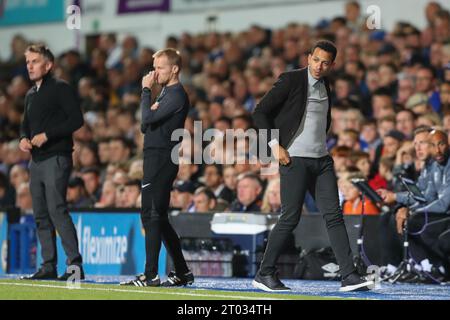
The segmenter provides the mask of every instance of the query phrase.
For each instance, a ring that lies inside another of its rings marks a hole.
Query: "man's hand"
[[[277,144],[271,148],[274,156],[277,161],[282,165],[288,165],[291,161],[290,156],[287,150],[282,147],[281,145]]]
[[[151,89],[157,79],[157,77],[155,71],[152,71],[143,77],[142,82],[142,89],[147,88]]]
[[[378,189],[377,192],[385,203],[387,204],[391,204],[396,202],[396,194],[393,192],[389,191],[385,189]]]
[[[32,150],[33,146],[31,142],[28,138],[24,138],[20,140],[19,147],[21,151],[26,152],[30,152]]]
[[[43,133],[36,135],[31,141],[31,143],[32,145],[37,147],[40,148],[48,141],[48,139],[45,133]]]
[[[151,107],[150,109],[153,111],[157,110],[159,107],[159,102],[155,102]]]
[[[405,223],[409,216],[409,211],[407,208],[403,207],[399,209],[396,214],[396,221],[397,231],[399,234],[403,234],[403,227]]]

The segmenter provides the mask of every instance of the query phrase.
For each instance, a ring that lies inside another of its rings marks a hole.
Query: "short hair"
[[[96,176],[100,176],[100,169],[96,167],[84,167],[86,168],[82,168],[80,173],[83,174],[87,174],[92,173],[96,175]]]
[[[119,141],[123,146],[126,149],[132,150],[133,146],[132,145],[132,141],[131,141],[123,136],[114,136],[109,139],[109,142]]]
[[[392,97],[391,93],[388,88],[383,87],[381,88],[379,88],[374,91],[373,96],[387,96],[392,99]]]
[[[352,137],[355,141],[359,141],[359,135],[360,135],[358,131],[353,129],[344,129],[341,133],[341,135],[347,135]]]
[[[373,118],[369,118],[371,119],[364,119],[364,121],[362,123],[362,127],[367,126],[375,126],[376,128],[377,124],[377,120]]]
[[[355,82],[355,78],[351,75],[346,73],[342,73],[336,77],[336,81],[340,80],[349,83],[352,87]]]
[[[140,191],[141,189],[141,181],[137,179],[133,179],[128,181],[125,183],[125,186],[134,186],[138,188]]]
[[[223,166],[221,164],[213,163],[212,164],[208,164],[205,166],[205,170],[206,172],[206,168],[210,167],[214,167],[216,169],[217,173],[219,176],[223,177]]]
[[[400,109],[397,113],[397,115],[402,112],[404,112],[409,113],[414,120],[416,120],[418,116],[417,115],[415,112],[410,109],[404,108],[402,109]]]
[[[214,193],[210,188],[206,187],[198,187],[200,188],[196,189],[194,195],[196,195],[205,194],[205,195],[208,199],[209,200],[217,200],[217,198]]]
[[[395,160],[391,158],[384,156],[380,158],[380,165],[382,165],[386,167],[389,171],[392,171],[393,168],[395,163]]]
[[[379,66],[379,68],[384,66],[385,67],[389,68],[394,73],[398,73],[398,69],[394,63],[390,62],[388,63],[384,63]]]
[[[350,158],[351,162],[355,164],[360,160],[364,159],[368,159],[370,162],[370,154],[366,152],[358,150],[351,153]]]
[[[237,179],[238,183],[243,180],[246,179],[250,179],[258,183],[258,185],[262,188],[263,188],[263,184],[259,176],[251,172],[247,172],[240,174]]]
[[[347,5],[350,6],[354,6],[358,8],[359,10],[360,8],[360,4],[356,1],[351,1],[347,2]]]
[[[153,59],[158,58],[162,56],[166,56],[167,57],[170,64],[178,66],[181,71],[182,65],[182,58],[180,52],[175,49],[171,48],[167,48],[158,51],[153,55]]]
[[[28,46],[25,52],[29,52],[41,54],[44,58],[53,63],[55,59],[54,55],[53,54],[49,48],[46,45],[42,44],[33,44],[29,46]]]
[[[230,118],[223,116],[221,117],[217,120],[216,119],[216,123],[219,122],[226,122],[231,128],[232,123]]]
[[[392,115],[387,115],[383,117],[378,120],[377,123],[379,125],[383,122],[391,122],[395,124],[396,124],[396,116]]]
[[[437,72],[435,68],[429,65],[423,65],[418,69],[421,70],[428,70],[431,74],[433,79],[436,78]]]
[[[337,49],[334,43],[328,40],[320,40],[316,42],[311,49],[311,55],[317,47],[327,52],[332,54],[332,61],[333,63],[335,59],[337,54]]]
[[[337,146],[333,148],[330,153],[333,158],[335,156],[340,157],[349,157],[352,151],[352,150],[350,147],[346,146]]]

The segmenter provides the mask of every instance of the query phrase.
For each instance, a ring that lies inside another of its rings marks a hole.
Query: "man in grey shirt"
[[[280,140],[271,139],[269,144],[275,157],[280,162],[281,198],[282,206],[279,220],[270,235],[261,267],[252,284],[257,288],[266,291],[285,291],[290,290],[278,278],[275,266],[288,238],[299,222],[305,195],[308,190],[315,199],[318,209],[323,214],[332,247],[339,265],[342,278],[341,291],[361,291],[373,288],[373,281],[368,281],[358,274],[353,263],[353,257],[339,202],[337,182],[333,161],[326,148],[326,136],[331,124],[331,107],[329,87],[326,76],[333,66],[337,51],[333,43],[326,41],[319,41],[314,45],[308,58],[308,68],[283,73],[273,87],[262,99],[255,110],[253,115],[257,129],[279,129]]]
[[[328,155],[326,140],[327,133],[326,126],[326,118],[329,106],[328,105],[328,98],[326,88],[322,80],[316,79],[313,77],[308,68],[308,93],[306,111],[303,117],[295,137],[288,147],[288,151],[291,157],[303,157],[320,158]]]

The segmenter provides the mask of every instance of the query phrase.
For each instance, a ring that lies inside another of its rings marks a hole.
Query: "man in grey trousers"
[[[82,258],[79,252],[77,234],[72,220],[67,209],[66,196],[68,182],[72,169],[73,133],[83,125],[83,116],[75,92],[66,82],[53,78],[51,72],[54,62],[54,56],[48,48],[42,45],[31,45],[25,52],[27,67],[30,79],[36,84],[27,94],[25,98],[25,109],[21,128],[20,149],[25,152],[31,152],[32,158],[30,162],[30,188],[32,196],[34,217],[36,221],[38,238],[41,246],[43,263],[40,269],[34,274],[23,278],[29,280],[57,279],[62,280],[68,280],[72,273],[68,270],[58,278],[57,270],[56,231],[60,235],[67,260],[67,265],[75,268],[69,268],[77,273],[80,280],[84,279],[84,273],[82,267]]]

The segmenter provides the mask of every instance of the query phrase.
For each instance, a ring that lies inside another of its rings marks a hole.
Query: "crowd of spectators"
[[[414,177],[423,165],[414,152],[413,131],[420,126],[431,126],[450,132],[450,14],[447,8],[431,1],[424,9],[428,25],[420,30],[412,22],[399,21],[392,30],[368,30],[358,2],[348,2],[345,6],[345,15],[319,21],[315,26],[292,22],[280,29],[270,29],[257,25],[237,33],[212,32],[201,34],[182,33],[168,38],[165,46],[179,49],[184,61],[181,79],[188,93],[191,105],[185,127],[189,133],[181,144],[179,173],[171,195],[171,208],[191,212],[225,211],[279,213],[281,207],[279,174],[261,175],[262,164],[249,161],[236,161],[240,154],[248,155],[247,139],[237,139],[236,145],[223,144],[224,153],[215,157],[217,164],[195,164],[193,155],[218,142],[198,142],[194,137],[200,120],[202,132],[212,128],[225,132],[229,129],[253,129],[251,114],[260,99],[271,87],[281,73],[306,66],[309,50],[317,39],[333,40],[338,49],[335,68],[330,77],[333,90],[332,103],[332,128],[329,134],[328,146],[335,162],[344,214],[359,214],[361,209],[360,198],[350,180],[365,177],[373,188],[399,189],[395,172],[402,172]],[[71,208],[140,208],[143,136],[140,130],[140,98],[142,77],[152,69],[155,48],[141,46],[132,34],[121,38],[114,34],[100,34],[95,47],[87,53],[69,49],[57,58],[53,73],[56,77],[66,80],[77,90],[86,124],[74,134],[75,143],[73,155],[74,167],[67,194]],[[11,42],[12,56],[0,64],[0,207],[18,206],[24,214],[32,211],[28,185],[29,179],[28,169],[29,155],[19,151],[18,142],[25,95],[32,86],[28,79],[23,53],[29,44],[40,40],[18,35]],[[316,211],[313,198],[308,194],[304,210],[311,213]],[[366,206],[369,214],[379,214],[379,208],[370,203]]]

